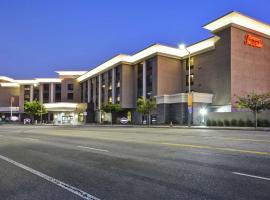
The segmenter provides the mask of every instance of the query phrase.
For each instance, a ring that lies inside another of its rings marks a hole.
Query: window
[[[89,96],[88,91],[88,81],[86,81],[85,84],[85,98],[84,102],[88,102],[88,94]]]
[[[96,84],[96,94],[95,92],[96,96],[95,103],[96,104],[96,108],[100,107],[99,106],[99,78],[97,77],[95,78]]]
[[[190,60],[190,69],[193,70],[194,68],[194,60],[193,56]],[[186,59],[186,70],[189,70],[189,59]]]
[[[93,94],[94,90],[93,86],[94,88],[94,83],[92,78],[90,81],[90,98],[92,99],[89,101],[93,103],[94,101]]]
[[[43,103],[49,103],[49,84],[43,84]]]
[[[72,84],[67,84],[67,87],[69,91],[73,91],[74,87],[74,85]]]
[[[194,85],[194,74],[191,74],[190,77],[190,85]],[[186,86],[189,86],[189,75],[186,75]]]
[[[80,84],[81,94],[81,102],[83,102],[83,98],[84,92],[83,87],[83,83]]]
[[[61,102],[61,84],[55,84],[55,102]]]
[[[24,88],[24,101],[30,101],[30,85],[25,85]]]
[[[146,61],[146,98],[151,98],[152,94],[152,84],[153,86],[152,81],[153,83],[152,79],[153,63],[154,65],[153,60],[154,59],[150,59]]]
[[[38,86],[34,86],[33,96],[33,100],[39,101],[39,87]]]
[[[137,87],[137,98],[141,97],[143,96],[142,92],[143,94],[143,64],[141,63],[139,64],[138,65],[138,72]]]
[[[74,96],[73,93],[68,93],[67,96],[68,101],[69,100],[73,100]]]

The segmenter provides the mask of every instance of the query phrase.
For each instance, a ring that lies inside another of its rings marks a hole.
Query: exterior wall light
[[[200,111],[199,111],[202,118],[201,122],[202,122],[203,125],[205,122],[205,114],[206,116],[208,112],[206,108],[201,108]]]

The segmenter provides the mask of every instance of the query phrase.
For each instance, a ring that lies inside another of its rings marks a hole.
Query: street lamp
[[[191,91],[191,58],[190,60],[191,56],[191,52],[187,49],[186,45],[182,43],[182,44],[179,45],[179,49],[184,50],[188,52],[188,127],[192,126],[191,125],[191,117],[192,107],[193,101]]]

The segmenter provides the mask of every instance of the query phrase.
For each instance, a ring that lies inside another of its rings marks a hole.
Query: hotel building
[[[191,73],[190,77],[193,100],[192,124],[200,124],[201,120],[199,110],[205,107],[212,112],[237,112],[235,95],[244,95],[253,91],[260,93],[270,92],[270,25],[256,20],[237,12],[231,12],[203,26],[212,33],[211,37],[182,49],[156,44],[146,48],[132,55],[120,54],[87,72],[66,71],[58,72],[60,78],[25,80],[16,80],[6,77],[0,77],[0,114],[10,111],[10,97],[15,96],[13,111],[23,115],[23,107],[24,101],[30,101],[36,99],[44,103],[49,112],[47,120],[56,123],[65,123],[68,116],[72,116],[69,121],[76,123],[83,121],[91,123],[104,121],[105,118],[101,111],[101,105],[109,102],[114,103],[119,103],[124,111],[119,113],[119,117],[127,116],[132,123],[141,123],[142,116],[136,112],[136,101],[139,97],[148,98],[156,98],[157,108],[152,117],[157,119],[157,123],[169,123],[186,124],[188,117],[187,93],[189,80],[188,65],[190,55]],[[81,113],[86,115],[86,119],[79,120]]]

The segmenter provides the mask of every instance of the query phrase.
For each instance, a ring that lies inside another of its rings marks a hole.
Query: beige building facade
[[[8,112],[11,96],[15,97],[14,104],[14,113],[23,114],[23,103],[37,99],[50,110],[47,121],[61,124],[76,118],[76,123],[80,121],[80,114],[84,122],[93,123],[105,122],[109,119],[101,110],[102,104],[119,103],[123,109],[115,118],[126,117],[132,123],[141,123],[143,118],[136,110],[136,102],[138,98],[155,98],[157,102],[157,109],[152,115],[152,123],[171,123],[186,124],[188,116],[187,94],[189,83],[189,56],[190,58],[190,81],[193,98],[192,115],[192,124],[202,124],[202,118],[200,114],[200,109],[206,109],[210,112],[237,112],[238,110],[235,103],[236,99],[235,95],[244,95],[254,91],[258,93],[270,92],[270,25],[256,20],[237,12],[231,12],[207,24],[203,28],[207,29],[213,36],[182,49],[159,44],[155,44],[132,55],[119,54],[87,72],[65,71],[58,72],[59,78],[26,80],[16,80],[6,77],[0,77],[0,92],[5,95],[0,96],[0,113]]]

